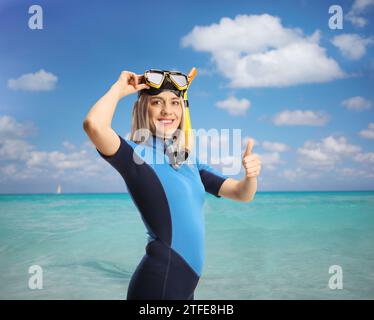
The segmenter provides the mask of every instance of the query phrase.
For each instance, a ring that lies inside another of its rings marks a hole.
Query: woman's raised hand
[[[115,84],[118,88],[119,92],[119,98],[123,98],[123,97],[131,94],[143,89],[149,89],[150,87],[146,84],[144,82],[144,75],[138,75],[133,72],[127,71],[122,71],[120,75],[120,76]]]

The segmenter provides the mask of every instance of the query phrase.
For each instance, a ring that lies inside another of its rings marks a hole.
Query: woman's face
[[[164,91],[157,95],[149,96],[148,105],[148,109],[151,129],[152,133],[158,136],[163,137],[171,137],[173,133],[177,130],[180,124],[182,117],[182,107],[181,103],[180,98],[170,91]]]

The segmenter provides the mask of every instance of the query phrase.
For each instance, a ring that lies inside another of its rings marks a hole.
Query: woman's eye
[[[152,100],[152,105],[156,105],[161,103],[162,102],[158,100],[154,100],[153,102]]]
[[[174,105],[179,105],[181,103],[178,101],[174,101],[174,103],[173,101]]]

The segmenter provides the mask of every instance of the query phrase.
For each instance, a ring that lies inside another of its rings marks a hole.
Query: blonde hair
[[[145,143],[150,137],[151,128],[148,110],[148,105],[151,97],[147,94],[142,94],[134,104],[132,112],[132,123],[131,127],[130,140],[136,143]],[[184,128],[185,110],[185,105],[184,100],[182,95],[180,101],[182,109],[182,115],[180,123],[178,127],[179,131],[177,129],[177,135],[172,134],[177,138],[176,146],[178,150],[184,150],[185,146]]]

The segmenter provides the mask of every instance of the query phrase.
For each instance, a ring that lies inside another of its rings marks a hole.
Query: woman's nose
[[[161,112],[165,113],[166,114],[171,114],[172,112],[172,105],[169,103],[165,103],[163,107],[162,108]]]

